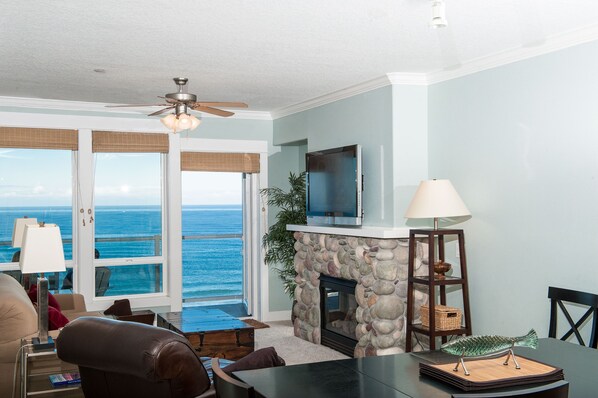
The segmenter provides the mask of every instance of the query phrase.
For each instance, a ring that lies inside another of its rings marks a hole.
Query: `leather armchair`
[[[185,338],[169,330],[139,323],[125,322],[106,318],[82,317],[71,322],[61,330],[56,342],[57,354],[61,360],[79,365],[84,396],[88,398],[132,397],[161,398],[168,397],[187,398],[199,396],[210,388],[210,382],[207,372],[191,346]]]

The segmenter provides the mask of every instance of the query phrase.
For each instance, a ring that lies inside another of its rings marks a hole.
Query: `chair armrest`
[[[86,312],[86,306],[84,298],[81,294],[74,293],[72,294],[55,294],[54,296],[60,306],[62,311],[81,312]]]

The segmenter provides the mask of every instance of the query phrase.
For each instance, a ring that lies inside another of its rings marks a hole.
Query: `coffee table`
[[[239,359],[254,351],[254,328],[238,319],[220,310],[215,309],[187,308],[179,312],[157,313],[157,326],[172,330],[187,338],[195,350],[198,356],[205,357],[216,357],[235,360]]]

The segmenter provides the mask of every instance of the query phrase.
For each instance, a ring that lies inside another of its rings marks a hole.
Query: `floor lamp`
[[[54,343],[52,339],[48,334],[48,280],[43,274],[47,272],[61,272],[66,271],[62,240],[59,227],[54,224],[41,224],[29,224],[25,225],[23,236],[20,260],[19,265],[23,274],[34,273],[40,273],[40,277],[37,280],[37,300],[38,322],[39,334],[37,338],[33,338],[33,350],[36,351],[54,348]]]

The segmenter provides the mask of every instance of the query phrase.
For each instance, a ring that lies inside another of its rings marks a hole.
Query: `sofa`
[[[38,318],[36,310],[25,290],[18,281],[9,275],[0,273],[0,397],[11,397],[13,389],[13,375],[15,363],[22,339],[34,337],[38,330]],[[101,316],[101,312],[87,312],[83,296],[79,294],[56,294],[54,296],[59,304],[64,315],[70,320],[77,318],[84,315],[91,316]],[[50,335],[54,337],[58,336],[58,331],[51,331]]]

